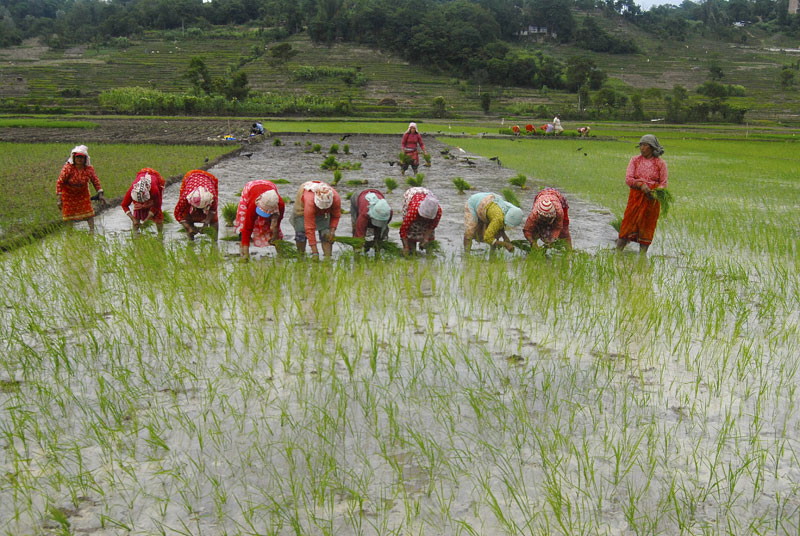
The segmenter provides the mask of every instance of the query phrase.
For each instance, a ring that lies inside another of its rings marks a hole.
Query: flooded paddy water
[[[479,190],[499,190],[515,172],[474,156],[475,165],[435,158],[444,147],[429,139],[433,168],[419,168],[447,210],[436,234],[444,252],[433,259],[374,261],[337,246],[333,262],[277,260],[270,249],[259,250],[255,263],[233,262],[238,243],[188,242],[172,223],[163,242],[151,236],[129,240],[129,222],[118,208],[102,214],[97,237],[81,232],[63,232],[4,256],[0,300],[0,531],[9,534],[783,534],[800,528],[797,389],[798,291],[795,266],[773,272],[756,285],[734,264],[706,262],[704,270],[680,269],[673,260],[657,256],[648,263],[607,251],[615,237],[608,212],[568,195],[575,253],[534,259],[459,255],[464,197],[454,190],[451,177],[462,176]],[[231,202],[247,180],[287,178],[280,194],[292,199],[301,180],[331,177],[318,169],[322,156],[304,154],[306,136],[281,136],[281,147],[262,144],[209,170],[221,179],[221,203]],[[384,163],[396,156],[396,139],[347,138],[354,154],[337,159],[363,162],[364,170],[344,172],[343,181],[362,178],[379,188],[387,175],[403,182],[396,168]],[[399,219],[402,185],[388,197]],[[171,186],[164,201],[167,211],[174,205],[178,187]],[[339,137],[309,136],[325,149]],[[519,195],[527,211],[536,187]],[[350,234],[346,214],[339,234]]]

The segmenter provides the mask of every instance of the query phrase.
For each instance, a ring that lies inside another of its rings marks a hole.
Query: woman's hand
[[[132,223],[136,224],[137,223],[136,219],[133,215],[132,212],[126,212],[126,214],[132,222]]]

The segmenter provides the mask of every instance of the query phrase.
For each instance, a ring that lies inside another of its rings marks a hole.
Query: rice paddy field
[[[537,255],[443,252],[433,258],[374,260],[341,251],[328,263],[265,257],[242,264],[212,242],[102,235],[66,229],[0,256],[0,532],[4,534],[310,534],[483,535],[791,534],[800,532],[800,411],[799,407],[800,283],[797,242],[800,225],[800,157],[790,131],[769,141],[659,130],[675,200],[668,216],[661,219],[648,259],[607,247]],[[498,157],[507,168],[621,215],[627,195],[623,174],[641,133],[622,129],[616,136],[585,140],[437,138],[480,158]]]

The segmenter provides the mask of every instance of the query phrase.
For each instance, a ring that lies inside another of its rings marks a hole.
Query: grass
[[[72,531],[219,533],[612,534],[797,533],[798,424],[800,269],[793,230],[799,227],[798,155],[792,143],[677,139],[665,144],[675,204],[669,218],[660,220],[649,261],[611,251],[485,257],[461,256],[382,262],[345,252],[332,262],[268,260],[239,265],[210,243],[163,242],[146,236],[134,241],[65,230],[1,256],[0,299],[0,460],[4,476],[0,492],[0,530],[11,535]],[[536,184],[545,183],[622,213],[627,195],[623,172],[635,149],[629,140],[458,140],[471,153],[496,156]],[[576,156],[575,143],[585,143],[588,157]]]
[[[19,238],[60,223],[61,216],[56,205],[55,184],[61,169],[73,145],[52,143],[34,144],[23,144],[0,142],[0,150],[5,156],[6,173],[0,179],[5,194],[0,197],[0,244],[16,243]],[[221,147],[96,144],[89,147],[93,165],[109,200],[123,197],[139,169],[145,166],[155,168],[165,177],[181,176],[190,169],[200,166],[206,157],[213,159],[231,149]],[[147,161],[143,161],[142,155],[147,155]]]
[[[98,128],[98,124],[90,121],[76,120],[58,120],[46,118],[0,118],[0,128],[52,128],[75,129],[89,129]]]

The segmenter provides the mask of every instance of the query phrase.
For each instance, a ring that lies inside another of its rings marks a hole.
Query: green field
[[[747,132],[661,130],[674,206],[660,221],[649,260],[608,250],[524,257],[454,256],[434,259],[375,261],[346,254],[324,263],[269,258],[241,264],[209,244],[94,236],[68,229],[0,256],[0,311],[0,532],[5,534],[136,533],[189,534],[609,534],[786,534],[800,531],[800,410],[798,404],[800,332],[800,270],[797,247],[800,155],[789,131],[782,139],[751,141]],[[642,131],[620,123],[613,139],[482,139],[476,134],[445,139],[471,152],[500,157],[505,166],[619,213],[625,205],[624,171]],[[143,148],[98,146],[91,154],[100,163]],[[57,148],[58,165],[69,148]]]

